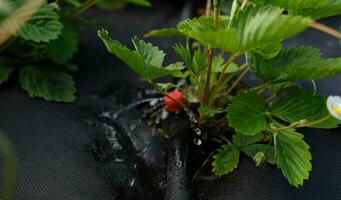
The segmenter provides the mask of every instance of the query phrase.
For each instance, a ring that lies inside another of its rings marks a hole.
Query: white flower
[[[327,100],[327,107],[330,114],[335,118],[339,120],[341,120],[341,97],[339,96],[329,96]]]

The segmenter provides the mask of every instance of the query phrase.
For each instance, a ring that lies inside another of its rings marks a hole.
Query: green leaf
[[[191,69],[196,73],[198,73],[204,70],[206,65],[206,53],[201,51],[201,50],[199,47],[196,51],[195,49],[194,55],[193,53],[192,64]]]
[[[231,104],[227,107],[229,126],[233,128],[238,132],[244,135],[252,136],[266,129],[268,124],[267,122],[265,104],[263,96],[260,95],[255,92],[246,92],[248,93],[243,93],[239,96],[235,97],[231,100]]]
[[[296,132],[292,129],[287,129],[274,134],[275,157],[278,166],[282,171],[283,175],[287,178],[290,184],[296,187],[303,184],[304,180],[309,179],[309,171],[311,171],[312,167],[310,160],[312,159],[311,155],[309,151],[309,145],[303,140],[304,136],[301,134]]]
[[[247,136],[239,133],[235,133],[237,134],[234,134],[232,140],[233,144],[235,144],[238,148],[242,148],[251,144],[253,144],[261,141],[264,136],[262,133],[259,133],[253,136]]]
[[[328,115],[328,111],[326,105],[326,98],[322,96],[315,95],[311,92],[306,92],[303,90],[296,90],[289,93],[277,100],[270,109],[270,112],[280,119],[290,123],[298,122],[299,121],[305,119],[311,122],[322,118]],[[339,120],[332,118],[319,124],[313,126],[311,127],[318,128],[333,128],[337,127],[340,122]]]
[[[156,47],[154,47],[150,44],[136,39],[133,40],[136,50],[134,51],[127,48],[117,41],[112,40],[109,36],[107,31],[103,30],[98,31],[98,35],[102,40],[106,46],[108,51],[113,54],[121,60],[131,68],[135,72],[147,80],[152,80],[159,77],[178,75],[181,74],[181,70],[183,67],[178,63],[173,64],[165,68],[160,65],[162,65],[165,54]]]
[[[288,10],[290,14],[300,15],[312,17],[312,18],[317,19],[341,14],[341,0],[256,0],[255,3],[264,3],[264,2],[279,6]]]
[[[267,81],[273,81],[277,82],[286,81],[309,80],[313,80],[331,77],[341,72],[341,58],[329,59],[321,59],[319,50],[314,48],[306,47],[299,47],[297,48],[291,48],[283,51],[277,56],[272,59],[268,60],[263,59],[262,57],[255,54],[251,55],[251,56],[248,60],[249,63],[253,72],[264,80]]]
[[[41,42],[47,42],[51,40],[57,39],[58,37],[61,33],[63,26],[61,22],[59,20],[59,15],[56,11],[58,7],[55,3],[51,3],[45,5],[40,8],[34,16],[22,26],[16,34],[16,36],[20,37],[26,40],[30,40],[38,43]]]
[[[76,91],[75,84],[72,77],[68,74],[56,68],[43,66],[27,66],[20,69],[19,74],[19,80],[22,88],[28,92],[32,97],[40,97],[48,101],[65,102],[74,102],[76,97],[75,96]]]
[[[198,41],[206,46],[213,48],[220,48],[229,51],[236,52],[238,49],[238,41],[239,41],[237,33],[234,28],[225,28],[221,26],[218,28],[214,27],[212,18],[204,17],[199,18],[188,19],[178,24],[177,29],[187,37],[192,38]]]
[[[184,37],[185,35],[181,33],[178,29],[174,28],[162,28],[164,29],[153,30],[148,33],[144,35],[144,37],[153,38],[170,37]]]
[[[174,50],[177,55],[181,57],[184,62],[186,66],[191,67],[192,65],[192,59],[191,52],[185,48],[182,44],[175,44],[174,49]]]
[[[264,6],[260,5],[258,6],[250,6],[242,11],[238,12],[231,26],[236,28],[238,34],[241,38],[239,46],[239,52],[243,52],[266,45],[271,43],[278,42],[283,40],[294,36],[306,29],[312,21],[311,19],[299,16],[293,16],[283,15],[283,9],[274,6],[268,5]]]
[[[242,151],[248,156],[253,159],[255,158],[258,153],[264,153],[265,159],[268,163],[272,164],[276,164],[275,154],[274,147],[266,144],[251,144],[253,145],[249,145],[242,148],[241,151]]]
[[[159,50],[159,48],[152,45],[151,43],[147,43],[142,40],[139,40],[136,36],[132,41],[132,42],[134,45],[137,53],[142,56],[145,62],[151,65],[156,66],[162,66],[164,60],[165,54],[162,50]]]
[[[315,19],[317,19],[334,16],[339,15],[341,14],[341,0],[322,0],[319,6],[315,7],[306,8],[300,9],[294,9],[293,8],[292,13],[298,15],[309,16]]]
[[[220,108],[204,107],[199,107],[198,112],[202,114],[206,117],[208,118],[212,118],[216,115],[224,112],[224,110]]]
[[[223,145],[221,149],[218,149],[217,154],[216,154],[213,156],[214,160],[212,164],[213,168],[212,172],[213,171],[216,175],[222,176],[220,175],[225,175],[232,171],[238,167],[240,153],[238,149],[232,144],[225,144],[227,145]]]
[[[222,73],[225,65],[225,60],[219,56],[214,56],[212,62],[212,71],[215,73]],[[238,65],[234,63],[230,63],[227,67],[224,73],[234,73],[239,71],[239,69]]]
[[[174,49],[177,55],[179,55],[182,59],[187,67],[191,69],[194,74],[197,74],[204,69],[206,65],[205,60],[206,62],[206,53],[201,51],[201,49],[198,49],[194,51],[193,58],[192,57],[191,52],[182,45],[180,44],[176,44],[174,47]]]
[[[221,25],[218,27],[214,27],[212,18],[204,17],[186,20],[177,25],[180,32],[190,38],[192,38],[198,41],[207,47],[223,49],[227,51],[241,53],[276,42],[280,42],[285,39],[292,37],[305,30],[312,21],[310,18],[299,16],[291,16],[282,14],[284,10],[278,7],[269,5],[265,6],[262,5],[250,6],[242,11],[239,11],[228,26]]]
[[[252,2],[257,3],[263,3],[272,4],[287,9],[298,9],[315,7],[319,6],[321,3],[322,2],[327,0],[255,0]]]
[[[77,32],[71,24],[65,21],[63,24],[64,26],[62,30],[61,35],[56,40],[52,40],[48,43],[47,44],[47,53],[50,58],[55,62],[58,64],[64,64],[68,62],[69,60],[73,58],[74,54],[78,52],[78,36]]]
[[[255,49],[254,52],[258,54],[263,58],[266,60],[276,57],[281,51],[282,50],[282,46],[281,43],[276,42],[274,43],[270,43],[267,45],[260,48]]]
[[[149,1],[145,0],[125,0],[125,1],[133,4],[147,7],[151,7],[151,3]]]
[[[171,83],[157,83],[157,84],[163,92],[168,92],[169,89],[176,88],[177,86],[175,84]]]
[[[15,68],[11,66],[11,63],[9,59],[2,57],[0,57],[0,85],[8,80],[9,77],[15,69]]]

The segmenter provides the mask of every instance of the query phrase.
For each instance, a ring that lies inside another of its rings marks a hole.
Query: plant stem
[[[212,62],[214,54],[214,50],[211,48],[209,48],[208,51],[208,57],[207,61],[208,67],[206,79],[204,91],[202,98],[201,106],[203,106],[207,105],[208,101],[208,98],[211,87],[210,83],[211,81]],[[214,8],[213,18],[214,20],[214,26],[217,28],[219,25],[219,16],[220,12],[218,4],[218,0],[213,0]]]
[[[193,183],[194,181],[198,175],[201,169],[209,162],[210,158],[214,155],[215,151],[212,151],[209,155],[205,160],[203,163],[193,176],[192,181]]]
[[[86,0],[83,4],[78,7],[72,12],[67,15],[71,18],[74,18],[78,16],[87,10],[91,7],[96,3],[97,3],[97,0]]]
[[[211,0],[207,0],[206,6],[205,15],[209,16],[210,14],[211,4]]]
[[[243,70],[245,71],[241,73],[241,74],[237,79],[231,86],[232,87],[229,87],[227,91],[222,95],[225,96],[226,96],[230,94],[238,85],[244,76],[247,75],[250,70],[250,68],[245,69],[247,70]]]
[[[221,73],[216,83],[215,87],[212,92],[211,96],[212,96],[213,99],[215,95],[215,94],[221,85],[225,82],[227,75],[226,76],[225,72],[227,69],[227,67],[237,59],[238,55],[234,55],[236,54],[232,55],[229,59],[225,64]]]
[[[281,131],[286,130],[292,128],[302,128],[312,126],[323,122],[327,120],[332,116],[328,115],[322,118],[312,122],[308,122],[303,124],[299,124],[295,126],[284,126],[280,128],[272,129],[275,131]]]
[[[208,59],[207,64],[208,62],[208,67],[206,79],[205,85],[204,92],[202,96],[202,100],[201,105],[204,106],[207,104],[208,98],[210,87],[211,77],[212,63],[214,52],[215,51],[211,48],[209,49],[208,50]]]
[[[339,39],[341,39],[341,33],[338,31],[332,28],[320,23],[314,22],[309,25],[310,27],[318,30],[328,34]]]
[[[240,10],[243,10],[248,2],[250,1],[248,0],[244,0],[242,3],[242,4],[240,8]]]
[[[218,91],[218,88],[215,88],[216,90],[215,89],[213,94],[212,92],[212,101],[209,102],[209,106],[213,106],[215,103],[217,99],[217,97],[215,96]],[[227,76],[227,78],[225,78],[222,84],[223,85],[230,81],[234,76],[237,72],[233,73],[232,73]],[[248,66],[248,63],[244,63],[241,67],[240,65],[238,72],[243,70],[244,68]],[[221,96],[225,96],[224,94]]]

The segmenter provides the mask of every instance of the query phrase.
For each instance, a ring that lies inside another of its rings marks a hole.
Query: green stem
[[[244,72],[242,72],[242,73],[237,79],[231,86],[232,87],[229,87],[227,91],[222,95],[225,96],[226,96],[230,94],[238,85],[244,76],[247,75],[250,70],[250,68],[246,68],[248,69],[244,70]]]
[[[275,131],[281,131],[286,130],[292,128],[300,128],[309,127],[314,125],[319,124],[327,120],[332,116],[328,115],[322,118],[312,122],[308,122],[303,124],[298,124],[294,126],[290,125],[288,126],[284,126],[280,128],[272,129]]]
[[[206,106],[208,103],[208,98],[210,91],[211,87],[210,82],[211,84],[211,80],[212,62],[214,54],[214,50],[211,48],[209,48],[208,51],[208,67],[206,79],[204,91],[202,98],[201,106]],[[213,0],[214,11],[213,16],[214,22],[214,26],[217,28],[219,25],[219,18],[220,12],[218,4],[218,0]]]
[[[332,36],[338,39],[341,39],[341,32],[338,31],[332,28],[320,23],[314,22],[309,25],[310,27],[323,32]]]
[[[87,10],[91,7],[96,3],[97,3],[97,0],[86,0],[83,4],[76,8],[75,10],[68,14],[68,17],[73,18],[77,17],[78,16]]]
[[[243,10],[249,1],[250,0],[244,0],[242,3],[241,8],[240,6],[240,10]]]
[[[209,50],[208,48],[208,59],[207,64],[208,62],[208,67],[206,79],[204,90],[202,97],[201,105],[204,106],[207,104],[210,87],[211,77],[212,66],[212,62],[214,53],[214,50],[210,48]]]
[[[207,0],[206,5],[205,15],[209,16],[210,14],[211,4],[211,0]]]
[[[226,71],[228,66],[236,60],[238,56],[236,55],[232,55],[229,59],[224,66],[222,71],[216,83],[211,95],[212,98],[215,98],[216,93],[222,84],[225,83],[226,77],[227,79],[227,74],[224,72]]]

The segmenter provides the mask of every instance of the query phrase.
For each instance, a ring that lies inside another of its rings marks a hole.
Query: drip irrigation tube
[[[188,139],[190,131],[188,124],[178,119],[175,121],[173,117],[172,123],[168,130],[172,135],[169,145],[168,152],[167,177],[166,200],[187,200],[191,199],[192,193],[191,179],[189,161],[189,152]]]

